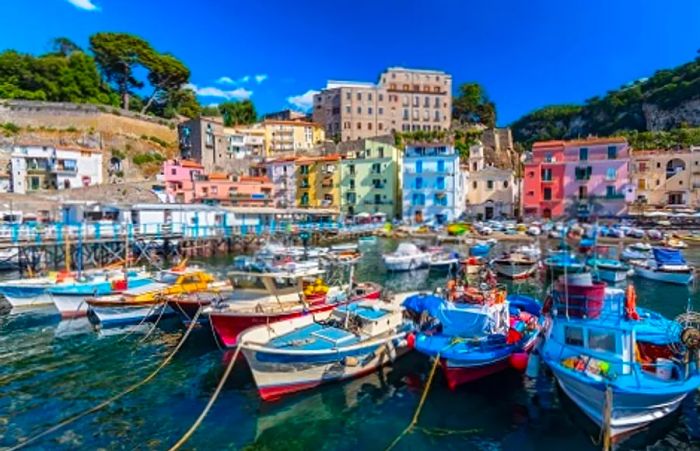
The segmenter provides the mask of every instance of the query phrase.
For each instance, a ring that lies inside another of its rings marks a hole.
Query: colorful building
[[[164,162],[161,170],[161,174],[156,178],[163,182],[170,202],[183,203],[191,203],[194,196],[193,182],[197,178],[203,176],[204,172],[204,167],[200,164],[190,160],[169,160]]]
[[[11,158],[12,191],[21,194],[42,190],[57,190],[75,188],[101,184],[103,180],[103,158],[102,149],[69,147],[57,147],[38,144],[21,144],[14,147]]]
[[[324,142],[325,138],[325,133],[322,126],[313,122],[294,120],[265,120],[259,126],[264,130],[265,154],[268,157],[278,154],[293,154],[310,151]]]
[[[367,139],[353,142],[355,149],[347,152],[347,157],[341,161],[340,183],[341,209],[342,213],[350,217],[360,214],[374,214],[381,213],[390,219],[401,216],[401,204],[399,184],[400,170],[400,150],[393,145],[378,141]]]
[[[303,157],[295,160],[296,170],[295,178],[296,182],[296,206],[303,208],[325,208],[340,209],[340,155],[330,155],[318,157]]]
[[[295,162],[298,157],[291,156],[269,159],[251,168],[251,175],[263,176],[268,177],[274,186],[273,197],[273,203],[276,207],[283,208],[289,208],[295,206],[296,200],[296,167]]]
[[[246,176],[231,177],[222,173],[213,173],[206,176],[195,179],[193,186],[193,202],[200,203],[240,206],[272,206],[274,186],[266,177]]]
[[[465,209],[466,193],[465,178],[460,170],[459,157],[452,145],[426,143],[407,145],[404,152],[403,169],[403,220],[413,223],[434,222],[440,224],[452,221],[460,217]]]
[[[519,181],[512,170],[498,168],[486,164],[484,156],[484,146],[480,143],[471,146],[466,166],[462,168],[467,180],[467,186],[466,213],[469,217],[484,220],[507,217],[519,217]]]
[[[626,211],[627,203],[634,199],[634,189],[629,178],[629,147],[625,138],[591,138],[582,140],[537,142],[533,145],[532,156],[524,163],[523,200],[524,214],[542,217],[580,217],[585,218],[591,215],[604,216],[620,215]]]
[[[631,183],[636,188],[635,208],[642,209],[652,207],[674,207],[695,209],[700,208],[700,147],[691,147],[690,149],[676,150],[663,150],[633,151],[631,157]]]

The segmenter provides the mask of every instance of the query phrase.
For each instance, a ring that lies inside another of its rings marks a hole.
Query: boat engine
[[[694,360],[700,369],[700,313],[692,311],[687,311],[676,318],[675,320],[681,327],[678,337],[680,342],[683,346],[686,354],[686,361],[689,362]]]

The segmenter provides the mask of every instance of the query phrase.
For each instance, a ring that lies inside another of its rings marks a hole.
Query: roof
[[[182,167],[193,168],[204,169],[203,165],[191,160],[186,160],[182,159],[184,160],[173,160],[173,164],[178,164]]]
[[[237,181],[242,182],[250,182],[267,183],[271,183],[270,179],[268,177],[262,176],[239,176]]]
[[[272,164],[287,163],[291,163],[297,160],[300,157],[294,156],[288,156],[284,157],[280,157],[274,158],[268,160],[261,164]]]
[[[228,173],[214,172],[209,174],[208,175],[208,179],[211,180],[228,180]]]
[[[332,80],[328,80],[327,85],[325,89],[333,89],[345,87],[352,88],[374,88],[378,86],[374,83],[370,82],[348,81]]]
[[[533,148],[545,148],[566,146],[567,147],[613,143],[628,143],[625,137],[605,137],[601,138],[597,137],[590,137],[590,138],[571,140],[560,140],[538,141],[533,144]]]
[[[392,71],[403,71],[420,73],[433,74],[450,75],[445,72],[440,70],[422,69],[415,69],[407,68],[399,66],[395,66],[391,67],[388,67],[385,72]]]
[[[84,147],[76,146],[56,145],[44,142],[34,142],[29,141],[25,142],[16,143],[14,147],[42,147],[53,148],[57,150],[79,151],[82,152],[103,153],[102,149]]]
[[[265,119],[262,124],[292,125],[290,126],[309,126],[319,128],[323,126],[320,124],[315,122],[298,120],[285,120],[269,119]]]
[[[301,164],[317,162],[329,161],[339,161],[342,157],[338,154],[331,154],[333,155],[318,156],[312,157],[308,156],[299,158],[296,162],[297,164]]]

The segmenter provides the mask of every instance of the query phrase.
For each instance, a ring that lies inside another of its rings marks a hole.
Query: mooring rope
[[[440,355],[439,353],[435,356],[435,360],[425,386],[416,410],[410,423],[402,432],[386,449],[386,451],[392,450],[404,436],[411,432],[417,423],[421,412],[425,402],[440,360]]]
[[[156,320],[153,324],[151,328],[145,336],[140,340],[139,339],[139,343],[142,343],[147,340],[150,336],[155,330],[163,315],[167,308],[168,310],[168,305],[166,301],[163,301],[160,305],[162,306],[159,314]]]
[[[109,405],[115,401],[132,392],[149,382],[170,362],[185,342],[196,324],[196,321],[201,313],[202,309],[200,308],[195,315],[195,320],[186,331],[179,342],[173,350],[157,368],[145,378],[137,383],[130,386],[128,388],[93,407],[70,417],[42,432],[33,436],[9,449],[8,451],[15,451],[21,449],[45,436],[54,432],[76,421]]]
[[[240,352],[243,347],[244,343],[238,343],[235,353],[229,362],[221,379],[220,380],[218,385],[204,409],[199,416],[188,430],[168,451],[175,451],[181,448],[191,437],[203,421],[209,412],[219,395],[234,366]]]

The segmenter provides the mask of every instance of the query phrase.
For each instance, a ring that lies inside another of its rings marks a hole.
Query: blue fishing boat
[[[543,262],[548,275],[556,278],[560,275],[567,273],[582,273],[585,269],[585,264],[571,252],[567,251],[556,251],[546,258]]]
[[[421,328],[412,341],[417,351],[432,357],[439,358],[449,387],[453,389],[462,384],[479,379],[512,367],[522,371],[527,365],[527,353],[536,343],[540,327],[540,307],[537,301],[530,297],[519,295],[506,296],[505,291],[497,288],[483,293],[481,303],[453,303],[440,296],[429,294],[414,295],[406,299],[404,306],[418,321]]]
[[[401,304],[406,295],[397,295],[392,302],[368,301],[347,304],[328,312],[315,315],[306,315],[275,323],[273,327],[262,325],[248,329],[239,336],[238,342],[247,360],[260,395],[265,400],[274,400],[288,394],[312,388],[324,383],[359,377],[375,370],[382,365],[389,363],[408,350],[405,337],[413,325],[404,319]]]
[[[474,245],[470,247],[469,252],[470,255],[476,257],[483,257],[487,256],[492,248],[494,243],[490,241],[485,242],[479,242]]]
[[[588,267],[595,278],[613,284],[623,282],[626,280],[630,272],[630,267],[616,258],[616,247],[612,246],[607,246],[599,245],[594,248],[593,253],[586,261]]]
[[[552,371],[560,387],[591,420],[602,428],[607,428],[611,437],[632,432],[674,412],[685,398],[700,387],[700,375],[697,364],[699,329],[683,328],[677,323],[647,309],[636,309],[636,296],[630,284],[627,293],[620,289],[605,287],[605,283],[569,283],[560,279],[544,309],[552,320],[541,352],[544,361]]]
[[[54,304],[63,318],[67,318],[83,316],[87,315],[88,305],[86,301],[89,298],[116,294],[124,290],[136,288],[154,283],[151,274],[140,270],[130,269],[125,272],[120,270],[108,271],[92,275],[81,280],[50,286],[47,290],[51,297]]]
[[[687,285],[693,281],[694,275],[694,268],[688,265],[680,250],[676,249],[655,247],[653,250],[653,258],[641,261],[632,261],[631,263],[634,269],[634,274],[639,277],[662,282],[674,284]]]

